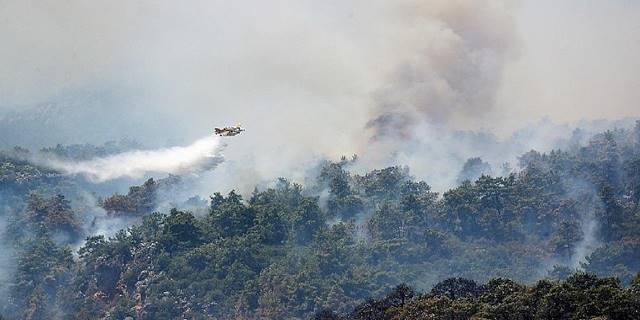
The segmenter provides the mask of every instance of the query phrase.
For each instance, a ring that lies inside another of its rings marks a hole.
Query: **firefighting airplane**
[[[214,133],[219,136],[234,136],[239,134],[245,130],[238,124],[238,125],[230,127],[218,128],[214,128]]]

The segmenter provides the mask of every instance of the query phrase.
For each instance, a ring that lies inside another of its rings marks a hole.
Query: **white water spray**
[[[158,172],[176,174],[195,172],[212,169],[223,161],[221,152],[225,145],[221,143],[220,138],[216,137],[206,137],[196,141],[190,145],[153,150],[137,150],[79,162],[57,159],[46,159],[44,165],[71,175],[80,174],[95,182],[102,182],[124,177],[138,178],[149,172]]]

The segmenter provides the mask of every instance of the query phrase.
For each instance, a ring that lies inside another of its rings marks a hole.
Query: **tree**
[[[47,319],[60,317],[62,311],[57,307],[64,304],[63,297],[70,280],[73,261],[71,249],[67,247],[58,248],[49,237],[47,233],[43,231],[34,238],[27,240],[23,249],[19,252],[15,277],[12,285],[9,290],[12,303],[10,309],[22,319]]]
[[[438,296],[443,296],[451,299],[472,298],[476,298],[483,294],[485,288],[472,280],[461,278],[449,278],[435,285],[431,290],[431,294]]]
[[[298,244],[303,245],[310,243],[317,232],[325,225],[323,220],[322,213],[317,204],[317,199],[311,198],[305,198],[301,203],[297,210],[294,212],[291,223],[291,227],[294,231],[290,234],[294,237],[294,241]]]
[[[230,237],[246,233],[254,223],[255,216],[255,212],[242,203],[242,197],[232,190],[225,198],[217,192],[211,199],[208,222],[209,226],[222,237]]]
[[[71,243],[77,241],[81,234],[81,227],[75,213],[72,209],[69,201],[62,195],[57,195],[47,199],[36,193],[29,193],[27,200],[27,204],[23,211],[17,218],[9,229],[14,241],[18,241],[30,233],[45,233],[58,235],[65,243]]]
[[[203,242],[203,238],[202,233],[193,214],[189,212],[179,211],[176,209],[172,209],[170,213],[164,220],[161,240],[165,248],[169,252],[173,252],[180,251],[195,247]]]
[[[461,171],[458,176],[457,181],[459,184],[467,180],[473,181],[484,175],[489,175],[492,170],[490,165],[486,162],[482,161],[482,159],[478,157],[473,157],[475,158],[470,158],[465,162]]]
[[[156,205],[156,199],[158,188],[158,184],[152,177],[139,186],[134,186],[130,187],[129,192],[125,195],[115,194],[105,199],[99,203],[100,206],[112,214],[128,214],[141,215],[151,213],[154,209]]]

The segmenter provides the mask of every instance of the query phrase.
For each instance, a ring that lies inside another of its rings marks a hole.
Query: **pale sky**
[[[547,116],[558,122],[586,119],[633,117],[640,117],[640,2],[620,0],[610,1],[582,0],[526,0],[516,13],[520,45],[519,57],[508,66],[500,95],[500,110],[507,113],[511,128],[520,125],[525,119]]]
[[[502,135],[546,116],[557,122],[602,118],[613,119],[640,114],[640,2],[624,0],[600,1],[593,0],[453,1],[436,0],[362,1],[197,1],[178,4],[172,1],[40,1],[0,0],[0,111],[19,110],[29,106],[75,100],[75,95],[114,96],[120,104],[113,109],[129,111],[121,119],[149,116],[150,110],[157,119],[170,119],[186,140],[201,136],[215,122],[240,122],[264,130],[277,127],[276,133],[302,145],[311,142],[350,151],[366,123],[380,111],[374,104],[414,103],[433,104],[437,107],[425,107],[427,116],[442,117],[461,128],[485,128]],[[305,137],[293,123],[314,129]],[[317,141],[317,132],[335,134],[325,141]],[[285,114],[289,119],[270,117],[274,114]]]

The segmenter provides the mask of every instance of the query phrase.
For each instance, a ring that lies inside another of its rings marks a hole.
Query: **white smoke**
[[[216,137],[206,137],[198,140],[190,145],[153,150],[137,150],[79,162],[52,158],[38,161],[44,165],[71,175],[83,175],[94,182],[102,182],[124,177],[139,178],[150,172],[158,172],[176,174],[199,172],[213,168],[223,161],[221,152],[225,145],[221,143],[220,138]]]
[[[569,266],[574,269],[583,269],[583,264],[587,263],[586,258],[600,245],[600,241],[596,237],[599,225],[592,211],[589,211],[583,218],[581,229],[583,239],[577,243],[570,261]]]

